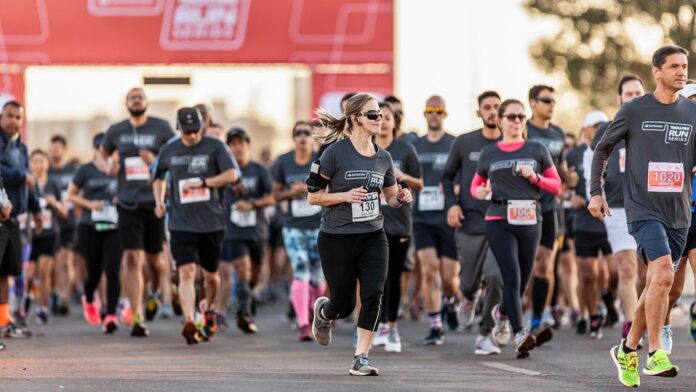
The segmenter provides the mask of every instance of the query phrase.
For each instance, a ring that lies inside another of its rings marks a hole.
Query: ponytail
[[[339,118],[337,118],[323,108],[319,108],[316,112],[318,122],[319,122],[318,130],[315,134],[315,137],[319,140],[322,145],[326,144],[330,144],[334,142],[339,141],[350,135],[350,129],[349,118],[345,115]]]

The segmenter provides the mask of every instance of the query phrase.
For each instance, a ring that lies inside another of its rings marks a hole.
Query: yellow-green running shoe
[[[625,344],[625,339],[622,339],[620,344],[611,348],[610,355],[617,368],[619,381],[624,385],[628,387],[636,387],[640,386],[640,379],[638,371],[638,357],[636,352],[634,351],[628,354],[624,353],[623,348]]]
[[[658,349],[652,356],[648,356],[645,368],[643,370],[643,374],[650,376],[669,377],[674,377],[678,375],[679,368],[671,363],[668,356],[663,349]]]

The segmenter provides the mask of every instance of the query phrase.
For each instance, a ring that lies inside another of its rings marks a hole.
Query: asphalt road
[[[334,339],[330,347],[322,347],[312,342],[299,343],[283,317],[283,305],[262,309],[258,321],[260,332],[254,336],[244,336],[238,329],[218,334],[212,342],[188,347],[179,333],[179,319],[151,322],[151,337],[142,339],[131,338],[124,328],[112,336],[104,336],[98,328],[88,326],[77,313],[77,306],[69,318],[54,318],[49,326],[33,326],[34,337],[27,340],[5,340],[9,347],[0,353],[0,391],[306,391],[604,391],[625,390],[616,379],[616,370],[608,355],[609,348],[618,342],[619,328],[606,330],[604,339],[599,341],[575,335],[568,329],[558,330],[554,341],[533,351],[530,359],[515,360],[513,348],[508,347],[498,356],[480,357],[473,354],[475,332],[449,332],[442,347],[427,347],[419,344],[427,329],[426,325],[405,321],[400,326],[404,347],[401,354],[386,354],[382,348],[374,348],[370,356],[374,365],[380,368],[382,376],[365,378],[348,376],[348,369],[353,355],[351,326],[343,321],[334,332]],[[696,391],[696,345],[682,325],[674,332],[675,348],[671,358],[682,370],[677,378],[659,378],[643,376],[641,391]],[[647,354],[644,348],[639,354],[642,365]]]

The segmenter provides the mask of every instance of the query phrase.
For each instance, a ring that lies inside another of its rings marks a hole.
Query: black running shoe
[[[134,337],[148,337],[149,335],[149,331],[146,325],[144,324],[138,323],[134,323],[131,329],[131,336]]]
[[[587,320],[583,318],[578,321],[576,325],[576,334],[580,335],[584,335],[587,334]]]
[[[251,315],[246,314],[240,311],[237,315],[237,325],[240,330],[247,334],[255,334],[258,330]]]

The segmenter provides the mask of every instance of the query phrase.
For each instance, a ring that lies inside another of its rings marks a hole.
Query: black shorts
[[[16,218],[9,221],[3,222],[0,225],[0,277],[13,276],[21,275],[22,271],[22,244],[20,236],[20,230]]]
[[[420,223],[414,223],[413,237],[415,240],[416,251],[432,247],[436,249],[438,257],[447,257],[454,260],[458,260],[455,240],[454,235],[454,230],[445,224],[437,225],[432,225]]]
[[[250,258],[252,263],[260,265],[263,260],[266,240],[253,240],[231,239],[226,239],[223,244],[221,256],[223,261],[233,261],[241,257],[248,255]]]
[[[282,234],[282,226],[279,220],[271,220],[269,227],[269,232],[268,245],[273,249],[283,247],[284,245]]]
[[[145,250],[146,253],[155,254],[162,251],[162,245],[165,239],[164,220],[156,217],[154,213],[154,206],[150,205],[140,205],[134,209],[127,209],[118,204],[119,224],[119,234],[121,238],[121,243],[124,250],[132,249]]]
[[[688,256],[688,252],[693,249],[696,249],[696,213],[692,212],[691,217],[691,224],[687,236],[686,244],[682,256],[684,257]]]
[[[31,250],[29,260],[33,262],[36,262],[40,256],[54,256],[54,254],[57,249],[57,238],[55,234],[49,234],[51,235],[36,237],[38,236],[33,236],[31,243]]]
[[[575,254],[579,257],[597,257],[600,250],[603,255],[609,255],[613,253],[607,237],[606,233],[597,233],[581,232],[575,232]]]
[[[61,224],[59,237],[58,248],[62,248],[75,249],[76,245],[76,227],[74,222],[72,223],[65,223]]]
[[[177,267],[191,263],[195,263],[199,265],[205,270],[209,272],[216,272],[218,268],[219,258],[224,232],[220,231],[201,233],[195,233],[179,231],[170,231],[170,241],[171,253]]]
[[[556,243],[559,234],[558,227],[557,213],[555,210],[553,211],[542,212],[542,216],[541,229],[542,230],[541,237],[539,244],[549,249],[553,249],[553,248]]]

